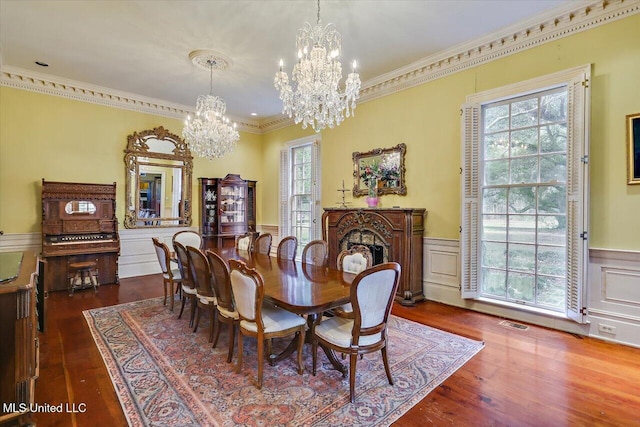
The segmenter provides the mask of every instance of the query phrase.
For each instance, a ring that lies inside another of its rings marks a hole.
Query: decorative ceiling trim
[[[370,101],[498,59],[611,22],[640,13],[640,0],[600,0],[560,13],[554,17],[514,27],[509,31],[504,31],[420,60],[365,82],[361,91],[359,103]],[[184,119],[188,113],[194,114],[191,107],[133,94],[4,65],[0,63],[0,85],[102,105],[179,119]],[[276,115],[258,121],[229,117],[237,123],[239,131],[257,134],[274,131],[294,124],[293,119],[283,115]]]
[[[523,26],[516,30],[506,31],[488,36],[479,41],[458,46],[430,57],[425,58],[365,82],[361,90],[359,104],[367,102],[480,65],[568,36],[639,13],[640,13],[640,0],[600,0],[565,12],[553,17]],[[260,129],[264,132],[271,132],[294,124],[293,119],[280,115],[267,118],[260,122]]]
[[[106,106],[183,120],[189,114],[194,114],[193,108],[131,93],[123,92],[108,88],[96,86],[55,76],[30,71],[16,67],[2,66],[0,70],[0,85],[80,101]],[[236,121],[239,131],[258,134],[263,133],[256,121],[235,118],[230,116],[230,120]]]

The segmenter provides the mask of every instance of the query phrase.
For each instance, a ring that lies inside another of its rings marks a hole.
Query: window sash
[[[480,141],[480,114],[482,105],[559,87],[566,86],[568,92],[567,133],[567,257],[568,261],[566,266],[567,286],[565,316],[580,323],[586,322],[587,259],[588,253],[587,231],[588,223],[588,166],[589,126],[590,64],[539,78],[472,95],[467,98],[467,103],[462,108],[461,132],[462,140],[461,158],[462,170],[461,255],[462,259],[461,284],[461,297],[466,298],[479,298],[480,266],[479,262],[480,246],[480,216],[481,186],[479,181],[482,155]]]
[[[299,253],[300,255],[305,244],[319,236],[318,223],[320,204],[319,172],[320,168],[318,151],[319,147],[319,140],[318,135],[289,142],[281,151],[280,172],[280,218],[279,231],[280,239],[291,234],[298,238]],[[296,152],[307,149],[311,150],[309,161],[296,162]],[[299,203],[302,198],[308,199],[308,209]]]

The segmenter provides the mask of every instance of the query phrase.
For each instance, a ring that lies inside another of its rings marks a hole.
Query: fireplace
[[[423,248],[422,243],[424,228],[425,209],[398,208],[394,209],[360,209],[326,208],[323,217],[323,235],[328,243],[329,251],[329,266],[336,268],[337,255],[341,250],[348,249],[353,245],[360,244],[369,247],[372,253],[374,265],[391,261],[398,262],[402,268],[400,283],[396,297],[397,301],[404,305],[411,305],[424,298],[422,279],[423,266],[422,261]]]

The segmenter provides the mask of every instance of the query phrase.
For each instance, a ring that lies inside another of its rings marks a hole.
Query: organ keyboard
[[[45,263],[45,291],[66,290],[69,284],[67,265],[71,262],[96,261],[98,265],[98,278],[100,284],[118,283],[117,264],[120,247],[115,208],[116,185],[74,183],[46,181],[42,180],[42,207],[43,211],[42,230],[42,253]]]

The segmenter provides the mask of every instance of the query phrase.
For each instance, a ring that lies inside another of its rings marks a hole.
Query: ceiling
[[[193,109],[198,95],[210,92],[209,72],[193,66],[188,54],[195,49],[210,49],[221,53],[232,60],[231,68],[213,73],[213,93],[226,100],[228,113],[231,117],[258,120],[280,114],[282,106],[273,82],[279,59],[283,57],[288,74],[296,58],[295,45],[296,30],[306,21],[316,24],[317,2],[308,0],[288,1],[265,0],[243,1],[90,1],[0,0],[0,65],[31,71],[159,100]],[[363,87],[372,79],[407,65],[483,38],[586,3],[581,0],[370,0],[333,1],[322,0],[320,13],[323,24],[333,23],[342,36],[342,59],[344,69],[349,71],[352,60],[357,60]],[[48,64],[46,68],[36,65],[36,61]]]

